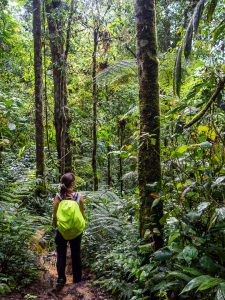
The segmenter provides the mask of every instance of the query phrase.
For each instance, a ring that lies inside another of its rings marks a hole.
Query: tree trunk
[[[159,190],[161,182],[160,144],[160,120],[159,97],[158,72],[157,47],[156,36],[156,23],[155,0],[136,0],[136,5],[135,9],[136,17],[137,45],[137,52],[139,79],[139,92],[140,114],[140,137],[138,157],[138,179],[140,194],[140,234],[142,238],[150,237],[154,249],[159,249],[163,244],[161,226],[159,222],[163,214],[163,209],[161,201],[157,205],[152,208],[153,202]]]
[[[66,48],[67,53],[65,55],[64,48],[63,31],[63,27],[62,20],[55,15],[56,8],[59,9],[62,4],[61,1],[51,1],[46,3],[46,9],[50,41],[51,54],[52,58],[53,71],[54,89],[54,122],[56,133],[56,137],[57,151],[59,163],[59,170],[61,175],[68,171],[71,171],[72,167],[72,158],[70,148],[69,126],[70,122],[68,117],[67,104],[67,95],[66,72],[66,59],[68,52],[68,48]]]
[[[122,152],[123,143],[124,145],[124,133],[126,122],[126,120],[125,119],[121,119],[119,122],[119,131],[120,145],[120,149]],[[123,195],[123,189],[124,191],[123,181],[122,176],[123,178],[123,160],[121,156],[119,158],[119,173],[120,189],[120,193],[122,197]]]
[[[36,177],[44,177],[44,129],[43,124],[42,91],[42,51],[41,28],[41,4],[40,0],[33,0],[33,28],[34,50],[34,63],[35,85],[35,117],[36,139]]]
[[[108,151],[107,156],[107,182],[108,188],[111,188],[112,182],[111,167],[111,156],[110,151],[111,153],[111,148],[109,144],[107,146],[107,153]]]
[[[98,190],[98,185],[97,166],[97,157],[96,159],[97,151],[97,90],[96,75],[96,71],[97,63],[96,58],[98,42],[98,30],[95,24],[94,33],[94,46],[92,58],[93,59],[92,64],[93,62],[92,69],[93,67],[92,71],[93,91],[92,95],[93,99],[93,125],[92,134],[93,142],[92,161],[93,181],[93,187],[94,191]]]
[[[164,52],[168,51],[168,49],[170,46],[171,35],[170,32],[170,22],[168,6],[168,2],[165,0],[163,2],[164,12],[165,10],[165,16],[163,20],[164,37],[163,41],[162,42],[162,49]]]

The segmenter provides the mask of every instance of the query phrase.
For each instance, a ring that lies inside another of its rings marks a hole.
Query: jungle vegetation
[[[32,238],[39,229],[45,230],[43,241],[49,250],[54,249],[54,237],[51,223],[52,199],[59,188],[59,177],[70,170],[76,174],[76,188],[85,195],[87,227],[84,234],[83,249],[84,262],[97,276],[97,283],[120,299],[129,300],[166,299],[225,299],[225,91],[225,0],[55,0],[1,0],[0,5],[0,232],[0,294],[10,293],[32,283],[39,274],[37,259],[43,249],[33,249]]]

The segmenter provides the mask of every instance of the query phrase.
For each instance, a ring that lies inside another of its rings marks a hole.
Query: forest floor
[[[67,273],[67,283],[59,291],[55,284],[57,279],[56,262],[56,253],[48,253],[40,256],[40,264],[43,269],[37,281],[19,293],[14,293],[0,297],[1,300],[21,300],[19,299],[51,300],[113,300],[112,296],[108,295],[98,287],[94,286],[93,282],[95,279],[95,275],[91,273],[88,269],[83,269],[83,277],[86,279],[78,283],[74,284],[72,281],[71,268],[70,259],[68,254],[67,262],[68,261],[66,273]]]

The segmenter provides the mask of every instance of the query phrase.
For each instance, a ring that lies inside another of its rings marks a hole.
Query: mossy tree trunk
[[[46,6],[46,11],[48,23],[49,35],[51,52],[53,72],[54,90],[54,122],[56,133],[56,138],[57,150],[59,165],[59,171],[61,175],[68,171],[72,171],[72,159],[70,146],[69,127],[71,121],[68,115],[67,102],[67,92],[66,69],[66,61],[68,53],[68,49],[67,42],[69,43],[69,41],[66,41],[66,48],[64,51],[64,45],[65,41],[64,36],[65,35],[64,28],[63,20],[61,18],[60,12],[62,9],[62,1],[47,1]],[[67,34],[69,40],[70,36]]]
[[[41,27],[41,4],[40,0],[33,0],[33,29],[34,51],[34,63],[35,85],[35,117],[36,139],[36,176],[43,178],[44,174],[44,137],[43,116],[42,93],[42,50]]]
[[[139,78],[139,92],[140,114],[140,137],[138,157],[138,180],[140,192],[140,233],[141,237],[150,239],[155,250],[163,246],[162,229],[159,221],[163,214],[163,209],[161,201],[157,205],[152,208],[152,205],[159,192],[161,181],[160,144],[160,118],[159,95],[158,72],[157,46],[156,33],[156,21],[155,0],[136,0],[135,12],[136,16],[137,48],[137,54]]]

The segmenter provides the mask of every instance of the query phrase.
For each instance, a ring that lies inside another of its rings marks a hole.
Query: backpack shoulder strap
[[[62,199],[61,195],[58,193],[56,195],[58,198],[60,202]]]
[[[80,194],[77,192],[75,192],[73,198],[78,204],[79,206],[80,202]]]

